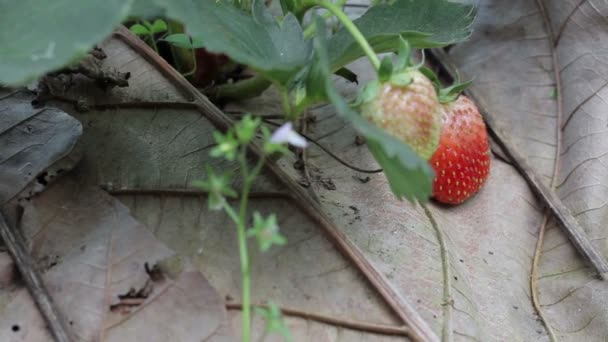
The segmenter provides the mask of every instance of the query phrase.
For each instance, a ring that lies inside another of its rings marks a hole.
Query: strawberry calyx
[[[429,78],[435,87],[436,88],[439,101],[442,104],[450,103],[455,101],[463,91],[471,85],[473,80],[470,80],[465,82],[461,82],[458,76],[455,82],[451,85],[443,88],[441,82],[436,74],[432,70],[427,67],[421,67],[420,70],[425,76]]]

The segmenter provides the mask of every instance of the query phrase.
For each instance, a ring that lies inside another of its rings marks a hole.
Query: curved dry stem
[[[549,212],[545,210],[543,221],[539,229],[539,233],[534,253],[530,279],[530,286],[531,296],[534,308],[547,331],[550,341],[554,342],[559,341],[551,326],[545,316],[541,308],[537,285],[538,275],[537,275],[539,266],[538,266],[540,259],[544,237],[549,216]]]
[[[445,342],[453,341],[453,324],[452,319],[454,302],[451,291],[451,280],[449,258],[448,251],[444,235],[441,229],[434,218],[431,211],[425,204],[421,204],[422,207],[432,226],[435,231],[440,248],[442,266],[443,284],[443,316],[442,341]]]
[[[549,337],[552,342],[559,341],[551,325],[545,316],[540,304],[537,281],[539,265],[546,228],[549,218],[549,212],[547,209],[544,213],[543,221],[539,229],[538,239],[536,244],[530,276],[530,287],[532,302],[533,306],[545,328]],[[555,157],[552,176],[550,183],[551,190],[555,189],[555,181],[558,175],[561,144],[561,129],[560,124],[562,116],[562,88],[560,71],[557,53],[554,44],[550,44],[557,95],[556,132],[556,144]],[[542,1],[537,0],[537,4],[541,12],[546,29],[551,40],[556,42],[554,33]]]

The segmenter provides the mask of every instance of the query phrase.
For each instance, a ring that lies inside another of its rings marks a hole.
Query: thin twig
[[[278,179],[285,187],[301,210],[317,223],[337,249],[359,270],[400,319],[410,328],[410,339],[414,341],[439,341],[438,337],[416,310],[371,262],[359,248],[339,229],[335,226],[320,204],[316,201],[273,160],[268,160],[265,168]],[[234,125],[233,120],[223,113],[165,61],[125,28],[121,28],[113,34],[147,59],[154,66],[161,70],[170,80],[175,82],[177,87],[184,92],[184,97],[191,98],[195,107],[218,128],[225,131]],[[253,143],[250,147],[251,152],[259,158],[263,153],[258,145]]]
[[[488,107],[482,97],[472,88],[468,88],[465,93],[476,102],[487,124],[490,133],[496,142],[502,149],[507,157],[513,160],[513,165],[525,179],[530,187],[539,197],[555,216],[578,251],[595,269],[600,279],[605,280],[608,276],[608,264],[605,259],[591,243],[587,235],[572,215],[568,207],[567,208],[553,190],[542,182],[540,177],[536,173],[528,164],[527,159],[515,150],[514,145],[508,137],[499,130],[494,116],[489,113]],[[430,54],[444,71],[450,76],[455,79],[456,73],[456,69],[451,63],[447,54],[442,49],[432,49]]]
[[[407,336],[410,332],[407,327],[401,326],[395,326],[357,321],[330,316],[317,313],[309,312],[292,308],[283,307],[279,307],[280,311],[284,315],[302,318],[322,323],[341,327],[353,330],[377,334],[390,335]],[[226,303],[226,310],[241,310],[243,305],[239,303]],[[264,308],[269,308],[265,305],[252,305],[253,307]]]
[[[12,230],[5,221],[4,217],[0,212],[0,236],[3,240],[20,272],[22,278],[29,292],[37,306],[42,316],[48,325],[48,329],[56,342],[67,342],[72,341],[64,320],[61,314],[47,290],[37,269],[34,261],[27,251],[25,244],[22,240],[21,236]]]
[[[141,195],[164,196],[181,196],[204,197],[209,196],[208,192],[195,189],[184,188],[182,189],[160,188],[124,188],[116,189],[102,185],[101,188],[111,195],[115,196],[126,195]],[[249,195],[250,198],[262,199],[263,198],[290,198],[289,194],[282,192],[264,192],[261,191],[257,192],[251,192]]]
[[[421,204],[422,207],[432,226],[435,231],[440,248],[440,254],[442,266],[443,284],[443,318],[442,341],[445,342],[449,342],[453,341],[453,310],[454,300],[452,296],[449,256],[448,251],[443,232],[434,218],[431,211],[425,204]]]

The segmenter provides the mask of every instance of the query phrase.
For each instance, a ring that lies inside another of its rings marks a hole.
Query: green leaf
[[[247,145],[254,137],[257,130],[261,123],[261,117],[254,117],[250,114],[246,114],[234,127],[234,129],[239,142],[242,145]]]
[[[156,19],[152,25],[151,28],[151,32],[154,33],[159,33],[167,31],[167,24],[164,20],[160,19]]]
[[[281,246],[287,244],[287,239],[280,233],[275,213],[270,215],[265,219],[263,218],[260,213],[256,211],[253,215],[254,220],[253,227],[247,231],[247,237],[256,237],[260,251],[265,252],[269,250],[273,246]]]
[[[286,84],[310,59],[312,50],[310,42],[304,40],[302,29],[297,19],[291,14],[287,14],[280,25],[259,0],[254,3],[254,13],[253,17],[232,5],[230,1],[202,0],[157,0],[157,2],[166,8],[168,16],[182,21],[192,36],[201,39],[204,43],[205,48],[212,52],[226,54],[239,63],[245,64],[262,73],[266,78]]]
[[[215,140],[217,144],[210,152],[210,156],[217,158],[224,158],[227,160],[232,161],[235,159],[236,155],[239,145],[239,143],[232,130],[230,130],[224,134],[218,131],[214,131],[213,135]]]
[[[376,80],[372,80],[364,86],[360,93],[358,97],[360,103],[364,103],[372,101],[377,95],[379,93],[380,87],[380,83]]]
[[[400,71],[404,70],[408,66],[410,62],[410,58],[411,50],[409,42],[402,37],[400,37],[399,40],[399,45],[398,49],[397,62],[395,68],[396,71]]]
[[[130,10],[130,16],[137,18],[146,19],[164,16],[164,10],[149,0],[134,0]]]
[[[63,0],[43,1],[23,0],[25,1],[2,1],[2,19],[0,23],[0,84],[11,86],[22,85],[50,71],[58,69],[83,57],[97,43],[103,40],[127,16],[132,0],[84,1]]]
[[[324,90],[327,76],[324,71],[322,63],[319,59],[315,59],[314,61],[308,70],[307,75],[305,82],[306,92],[306,96],[305,100],[309,106],[315,103],[319,103],[327,100],[325,89]]]
[[[381,140],[371,139],[366,135],[368,148],[376,160],[382,167],[385,175],[389,181],[389,184],[392,191],[398,198],[404,197],[411,201],[415,199],[422,201],[426,201],[430,197],[432,189],[432,181],[434,174],[430,168],[420,166],[421,162],[428,166],[425,161],[404,151],[398,151],[403,148],[397,145],[405,145],[397,140],[387,139]],[[412,163],[414,158],[420,159],[418,162]],[[412,167],[418,167],[418,169],[412,169]]]
[[[291,12],[291,13],[295,13],[295,11],[297,7],[296,0],[280,0],[280,4],[282,12],[285,15]]]
[[[454,84],[448,87],[440,89],[438,93],[438,98],[440,103],[447,103],[456,100],[462,91],[472,84],[472,80],[465,82],[458,82],[458,81]]]
[[[231,172],[225,172],[222,174],[216,174],[212,167],[207,165],[207,178],[203,180],[199,180],[192,182],[192,185],[200,189],[209,193],[208,200],[209,210],[220,210],[223,206],[227,198],[235,198],[238,196],[235,190],[231,188],[232,176]]]
[[[149,35],[150,33],[150,31],[144,26],[140,24],[133,24],[129,29],[130,31],[136,35],[140,36]]]
[[[442,83],[438,76],[430,68],[422,66],[418,69],[421,73],[425,75],[433,84],[437,91],[438,95],[438,99],[440,103],[446,103],[451,102],[457,99],[461,92],[472,84],[472,80],[464,82],[460,82],[459,77],[457,77],[456,81],[450,86],[443,88]]]
[[[443,46],[455,43],[465,39],[471,34],[471,26],[475,15],[474,6],[452,2],[447,0],[396,0],[392,5],[382,4],[372,7],[364,14],[353,22],[370,43],[376,53],[394,51],[398,48],[400,36],[408,40],[412,48],[422,48]],[[329,41],[329,54],[333,71],[363,56],[363,51],[346,30],[342,28]]]
[[[171,34],[161,40],[165,41],[176,47],[187,49],[192,49],[201,48],[204,46],[203,42],[199,39],[193,38],[183,33],[178,33],[174,34]]]
[[[278,307],[275,303],[269,302],[268,308],[258,307],[255,308],[255,312],[259,315],[263,317],[266,322],[265,330],[267,334],[277,333],[283,337],[286,342],[294,341],[284,321],[283,315]]]
[[[410,73],[404,72],[403,72],[392,75],[390,82],[394,85],[402,87],[406,86],[412,83],[413,81],[412,77],[411,77]]]
[[[150,21],[146,20],[142,20],[142,22],[147,29],[151,31],[152,27],[152,23]]]
[[[442,85],[442,84],[437,75],[429,68],[424,66],[417,69],[430,80],[436,88],[437,89],[439,89]]]
[[[330,102],[334,105],[338,114],[349,121],[357,131],[366,137],[367,144],[372,154],[384,170],[392,191],[398,199],[406,198],[411,201],[417,200],[426,202],[431,194],[434,175],[433,171],[426,161],[422,159],[407,145],[375,126],[352,110],[345,100],[336,89],[330,77],[331,73],[327,48],[327,41],[323,35],[318,35],[314,41],[315,58],[320,61],[320,68],[326,75],[324,89]],[[325,32],[325,22],[317,16],[315,23],[319,32]]]
[[[389,80],[391,78],[393,69],[393,64],[391,59],[389,56],[385,56],[382,60],[378,72],[378,77],[380,81],[381,82],[385,82]]]

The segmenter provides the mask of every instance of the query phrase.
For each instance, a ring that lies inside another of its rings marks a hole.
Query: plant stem
[[[444,342],[452,342],[454,334],[453,331],[453,323],[452,321],[454,301],[452,295],[452,289],[450,269],[448,249],[447,246],[446,239],[443,232],[436,221],[430,210],[426,204],[421,204],[421,205],[433,228],[436,234],[440,249],[440,256],[442,265],[443,285],[443,317],[442,340]]]
[[[217,87],[212,90],[211,93],[207,94],[213,101],[239,100],[246,99],[258,96],[266,90],[271,84],[271,82],[259,74],[251,78],[229,84],[225,84]]]
[[[315,33],[315,29],[314,24],[311,24],[305,29],[303,33],[305,38],[310,38]],[[340,8],[344,7],[345,3],[346,5],[346,0],[340,0],[336,1],[335,6],[337,6]],[[325,20],[329,19],[332,15],[332,13],[331,12],[327,12],[322,15],[322,18]]]
[[[251,179],[249,175],[248,167],[246,159],[246,148],[242,148],[238,158],[240,163],[241,173],[243,181],[243,187],[241,193],[239,215],[237,227],[237,235],[240,260],[242,283],[242,299],[243,303],[242,324],[242,342],[250,342],[251,318],[250,280],[250,272],[246,232],[246,220],[248,197],[251,185]]]
[[[233,208],[226,202],[228,201],[224,201],[223,206],[223,208],[225,211],[235,224],[239,225],[239,217]]]
[[[289,95],[286,89],[281,89],[280,94],[281,92],[281,101],[284,113],[284,114],[288,119],[293,121],[294,119],[292,115],[291,107],[289,101]]]
[[[195,50],[196,49],[192,48],[190,49],[193,62],[193,68],[189,71],[185,73],[181,74],[185,77],[192,75],[196,72],[197,66],[197,60]]]
[[[243,147],[240,152],[238,158],[240,165],[243,182],[240,201],[240,205],[238,217],[231,207],[225,205],[225,208],[230,216],[237,220],[237,232],[239,252],[241,268],[243,312],[242,313],[242,340],[245,342],[250,342],[251,320],[251,310],[250,285],[251,281],[250,268],[250,261],[248,253],[246,229],[247,221],[247,209],[249,193],[254,180],[260,172],[265,162],[265,157],[263,156],[259,159],[255,167],[250,171],[248,167],[246,156],[247,148]]]
[[[330,2],[321,0],[310,0],[310,4],[325,8],[334,15],[340,21],[363,50],[373,66],[377,71],[380,66],[380,61],[373,49],[371,47],[369,43],[363,35],[346,14],[342,10],[340,7]]]
[[[244,222],[240,222],[237,226],[238,239],[239,253],[241,266],[242,288],[243,313],[242,322],[242,340],[245,342],[249,342],[250,338],[251,322],[250,277],[246,235],[245,226]],[[244,189],[243,194],[244,196],[241,200],[241,207],[246,207],[246,194]]]
[[[158,55],[159,52],[158,47],[154,37],[154,35],[155,34],[151,33],[149,35],[150,42],[151,40],[151,45],[154,50]]]

